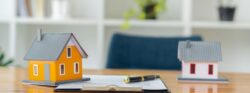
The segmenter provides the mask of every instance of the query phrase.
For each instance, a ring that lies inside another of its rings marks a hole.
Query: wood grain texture
[[[230,84],[201,84],[195,83],[197,84],[191,83],[178,83],[176,78],[182,72],[178,71],[154,70],[132,70],[107,69],[103,70],[84,70],[83,74],[100,75],[143,75],[156,74],[160,75],[162,80],[164,81],[172,93],[250,93],[250,74],[236,73],[221,73],[219,74],[225,77],[226,77],[230,80]],[[39,86],[22,84],[21,81],[28,78],[27,71],[27,69],[21,68],[16,68],[10,67],[12,68],[0,68],[0,93],[54,93],[54,87]],[[68,93],[70,92],[65,92]],[[88,93],[90,92],[85,92]]]

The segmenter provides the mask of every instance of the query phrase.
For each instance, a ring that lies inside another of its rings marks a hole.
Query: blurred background
[[[127,35],[151,37],[159,38],[180,36],[185,37],[195,35],[199,35],[206,41],[220,41],[222,44],[223,61],[219,63],[219,70],[222,72],[239,72],[250,73],[250,64],[249,60],[250,54],[250,1],[248,0],[0,0],[0,52],[4,57],[0,57],[1,63],[11,63],[2,65],[5,66],[13,66],[26,67],[27,63],[22,59],[29,48],[36,34],[37,28],[42,28],[44,32],[70,32],[74,33],[80,43],[89,55],[89,59],[84,59],[84,68],[93,69],[104,69],[106,66],[110,44],[110,42],[114,33],[122,33]]]

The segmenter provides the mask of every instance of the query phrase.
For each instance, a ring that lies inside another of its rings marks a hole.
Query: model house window
[[[211,63],[208,67],[208,73],[209,75],[213,75],[213,65]]]
[[[72,57],[72,53],[70,52],[72,52],[71,47],[67,47],[67,58],[71,58]]]
[[[194,64],[190,64],[190,72],[191,74],[195,74],[196,65]]]
[[[65,75],[65,65],[63,64],[61,64],[60,63],[59,68],[60,75]]]
[[[35,64],[33,66],[33,74],[34,76],[38,76],[38,66],[39,65]]]
[[[76,62],[74,64],[74,74],[78,74],[79,72],[79,64],[80,63]]]

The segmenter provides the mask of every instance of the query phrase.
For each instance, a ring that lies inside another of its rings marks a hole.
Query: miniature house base
[[[39,29],[37,33],[37,37],[33,42],[30,48],[23,59],[28,61],[28,79],[23,81],[23,83],[28,84],[40,85],[49,86],[56,86],[60,84],[79,81],[85,81],[90,79],[88,78],[82,78],[82,58],[87,58],[87,54],[83,49],[73,34],[74,33],[42,33],[41,29]]]
[[[187,78],[180,76],[177,78],[178,82],[181,82],[186,83],[184,82],[193,83],[229,83],[228,79],[227,79],[223,77],[219,77],[216,79],[209,79],[195,78]]]
[[[59,82],[43,81],[38,81],[24,80],[21,82],[24,84],[40,85],[45,86],[58,86],[60,84],[70,83],[75,82],[89,81],[90,79],[91,78],[84,77],[83,79],[79,80],[71,80]]]
[[[196,41],[180,41],[178,47],[178,59],[181,61],[182,65],[182,75],[176,79],[180,80],[178,81],[187,82],[197,82],[216,83],[226,83],[229,81],[228,80],[222,77],[219,77],[218,70],[218,63],[222,61],[222,59],[221,46],[219,42],[214,42]]]

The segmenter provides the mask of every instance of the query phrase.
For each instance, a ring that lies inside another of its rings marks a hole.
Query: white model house
[[[219,78],[218,75],[218,62],[222,61],[222,59],[221,46],[219,42],[213,42],[195,41],[180,41],[178,47],[178,58],[182,63],[182,74],[180,78],[182,79],[191,80],[196,80],[194,79],[201,80],[211,80],[215,79],[215,80]]]

